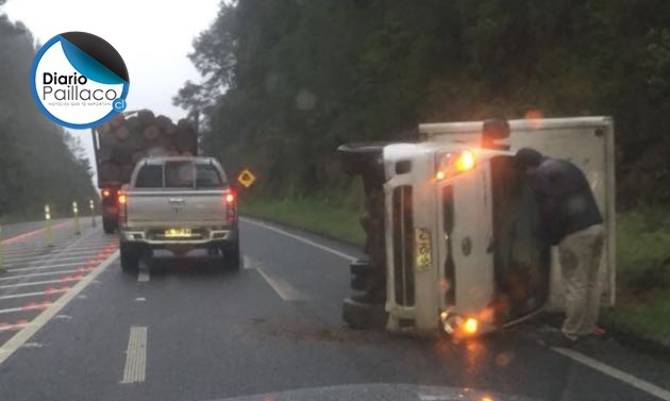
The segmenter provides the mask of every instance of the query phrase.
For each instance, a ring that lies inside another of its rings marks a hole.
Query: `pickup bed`
[[[206,249],[212,258],[223,257],[223,264],[230,269],[238,269],[240,263],[238,225],[235,194],[228,185],[224,170],[215,159],[204,157],[156,157],[141,160],[135,167],[130,183],[122,188],[118,195],[119,211],[121,265],[124,271],[136,271],[142,256],[150,255],[154,249],[163,249],[171,251],[176,255],[183,255],[194,249]]]

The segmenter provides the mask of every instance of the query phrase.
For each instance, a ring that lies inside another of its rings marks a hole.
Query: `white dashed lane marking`
[[[301,292],[296,289],[283,279],[269,275],[262,267],[258,266],[256,270],[284,301],[299,301],[308,299]]]
[[[130,327],[129,339],[126,354],[126,360],[121,383],[126,384],[144,382],[146,377],[146,360],[148,336],[148,327]]]
[[[140,269],[138,273],[138,276],[137,281],[140,282],[149,282],[150,280],[150,274],[148,269]]]

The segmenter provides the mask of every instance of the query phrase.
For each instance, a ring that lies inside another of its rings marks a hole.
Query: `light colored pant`
[[[559,256],[566,295],[566,318],[563,325],[562,330],[566,336],[575,337],[592,334],[598,319],[600,304],[601,290],[599,280],[599,270],[604,240],[604,229],[602,224],[596,224],[580,231],[568,235],[558,244]]]

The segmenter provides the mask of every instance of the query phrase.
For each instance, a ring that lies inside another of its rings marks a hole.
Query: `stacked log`
[[[109,121],[96,129],[99,141],[98,160],[98,178],[100,186],[128,183],[136,162],[146,157],[157,156],[191,156],[197,154],[197,133],[190,121],[182,119],[175,125],[169,117],[162,115],[156,116],[149,110],[141,110],[129,116],[119,114]]]

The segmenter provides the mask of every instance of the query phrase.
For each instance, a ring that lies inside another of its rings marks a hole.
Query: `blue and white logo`
[[[33,62],[31,77],[32,94],[37,105],[46,116],[57,124],[70,128],[79,129],[97,127],[125,109],[129,85],[128,69],[120,55],[108,42],[97,36],[83,32],[67,32],[53,37],[40,48]]]

